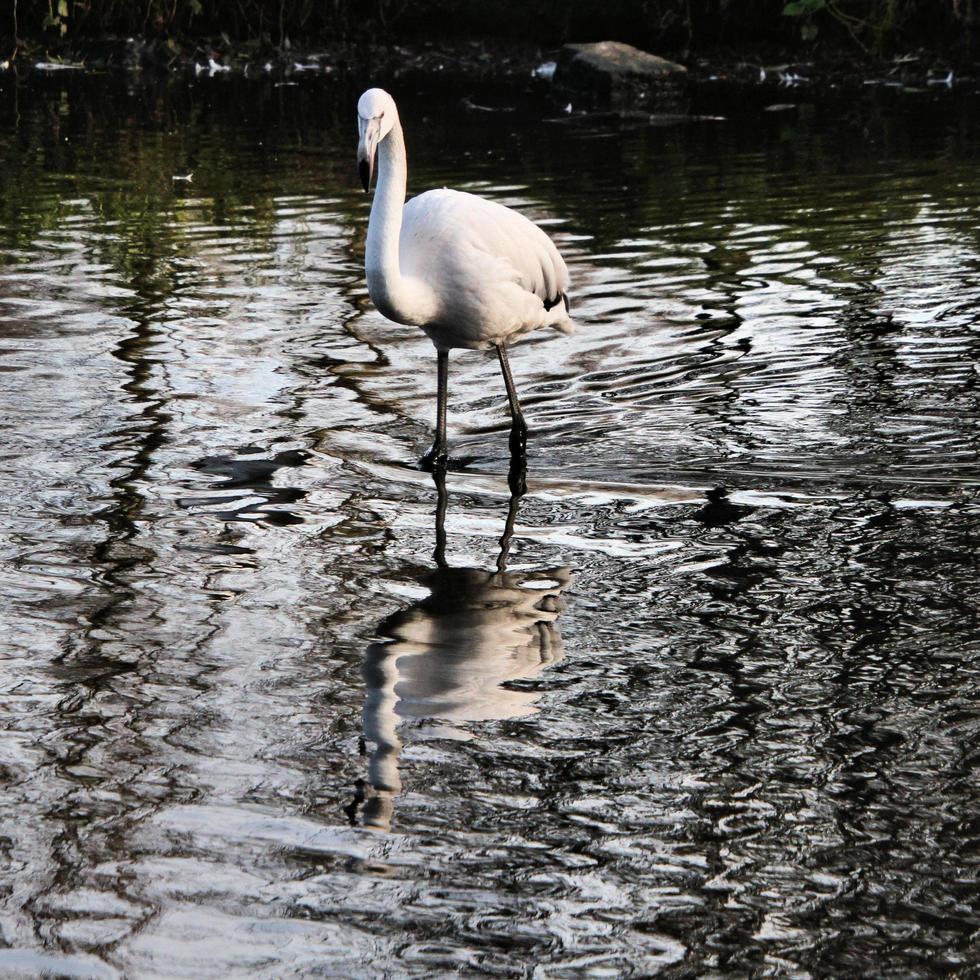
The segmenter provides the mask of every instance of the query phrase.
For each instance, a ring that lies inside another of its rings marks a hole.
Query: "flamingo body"
[[[421,194],[406,204],[399,241],[401,273],[425,281],[434,293],[435,307],[421,325],[438,349],[460,348],[483,349],[504,343],[537,328],[548,326],[567,332],[573,329],[568,314],[568,273],[564,261],[549,237],[523,214],[476,195],[443,188]]]
[[[422,328],[438,350],[439,403],[436,440],[428,460],[444,467],[446,458],[445,415],[448,350],[497,348],[513,416],[511,452],[522,456],[527,432],[505,354],[508,341],[545,325],[563,332],[572,332],[567,293],[569,279],[566,265],[551,239],[523,214],[475,195],[447,189],[428,191],[405,203],[407,164],[403,134],[395,102],[387,92],[376,88],[367,90],[358,101],[358,159],[365,190],[369,188],[377,159],[378,178],[368,226],[365,265],[369,296],[387,319]]]

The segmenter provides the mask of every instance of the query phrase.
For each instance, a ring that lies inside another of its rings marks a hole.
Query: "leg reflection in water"
[[[536,571],[508,572],[506,565],[521,493],[512,493],[495,571],[449,566],[445,558],[445,517],[447,501],[444,472],[434,473],[437,489],[435,568],[420,580],[430,594],[409,608],[386,618],[377,630],[384,639],[367,648],[364,666],[365,687],[364,737],[373,747],[369,757],[368,790],[364,808],[364,826],[390,830],[394,800],[401,788],[398,763],[402,744],[397,735],[398,724],[407,719],[444,719],[452,721],[477,721],[523,717],[535,711],[536,693],[503,688],[505,682],[532,677],[562,657],[562,644],[556,621],[564,605],[561,594],[573,580],[568,567]]]

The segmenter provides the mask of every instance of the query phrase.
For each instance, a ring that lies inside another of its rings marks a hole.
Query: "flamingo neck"
[[[399,256],[399,245],[407,183],[407,162],[403,131],[398,120],[378,146],[378,177],[370,215],[366,246],[366,275],[370,297],[382,314],[396,322],[421,325],[429,319],[427,298],[420,282],[402,275]]]
[[[399,241],[407,182],[407,162],[403,134],[400,123],[396,122],[391,130],[379,144],[377,154],[378,171],[375,192],[370,215],[366,247],[366,267],[369,289],[373,299],[377,288],[390,290],[401,278],[399,262]]]

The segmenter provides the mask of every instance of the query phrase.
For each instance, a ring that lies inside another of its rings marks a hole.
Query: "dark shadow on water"
[[[733,504],[728,497],[728,491],[723,487],[717,487],[706,491],[707,503],[693,515],[693,519],[702,524],[707,528],[722,527],[735,523],[742,517],[751,512],[751,508]]]
[[[445,523],[448,501],[444,472],[433,475],[437,487],[435,567],[417,580],[430,592],[425,598],[381,621],[376,632],[383,638],[367,647],[363,668],[366,693],[363,715],[364,738],[370,745],[367,787],[359,783],[348,814],[353,823],[359,801],[364,800],[363,822],[366,827],[388,831],[392,825],[394,801],[403,788],[398,765],[403,743],[397,729],[406,722],[418,724],[437,719],[452,723],[500,720],[524,717],[536,711],[537,692],[510,687],[511,682],[528,680],[564,656],[557,621],[565,605],[562,594],[574,580],[570,567],[535,570],[507,571],[507,562],[521,495],[512,492],[494,570],[452,566],[447,563]]]
[[[235,498],[226,491],[243,490],[246,503],[216,511],[217,516],[224,521],[261,521],[279,526],[303,523],[303,518],[283,508],[306,497],[306,492],[297,488],[275,486],[272,481],[276,472],[282,468],[303,466],[309,454],[294,450],[287,450],[276,454],[272,459],[246,459],[229,456],[213,456],[204,458],[191,464],[193,468],[214,476],[224,477],[220,481],[210,485],[210,489],[223,492],[215,496],[198,496],[181,498],[180,504],[184,507],[206,507],[225,502],[235,503]],[[243,447],[242,452],[261,452],[258,447]],[[253,501],[255,496],[263,498],[260,502]]]

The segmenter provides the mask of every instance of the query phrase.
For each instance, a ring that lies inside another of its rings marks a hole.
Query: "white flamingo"
[[[547,234],[520,213],[478,196],[446,189],[428,191],[406,203],[407,162],[402,128],[394,99],[380,88],[366,90],[358,101],[358,164],[365,191],[369,188],[377,155],[378,177],[369,222],[366,249],[366,272],[369,295],[383,316],[396,322],[421,327],[437,348],[438,403],[435,440],[422,465],[441,470],[447,462],[446,415],[449,349],[496,349],[508,395],[512,420],[510,449],[523,462],[527,431],[507,359],[506,344],[515,337],[545,325],[566,332],[572,331],[567,294],[568,274],[564,261]]]

